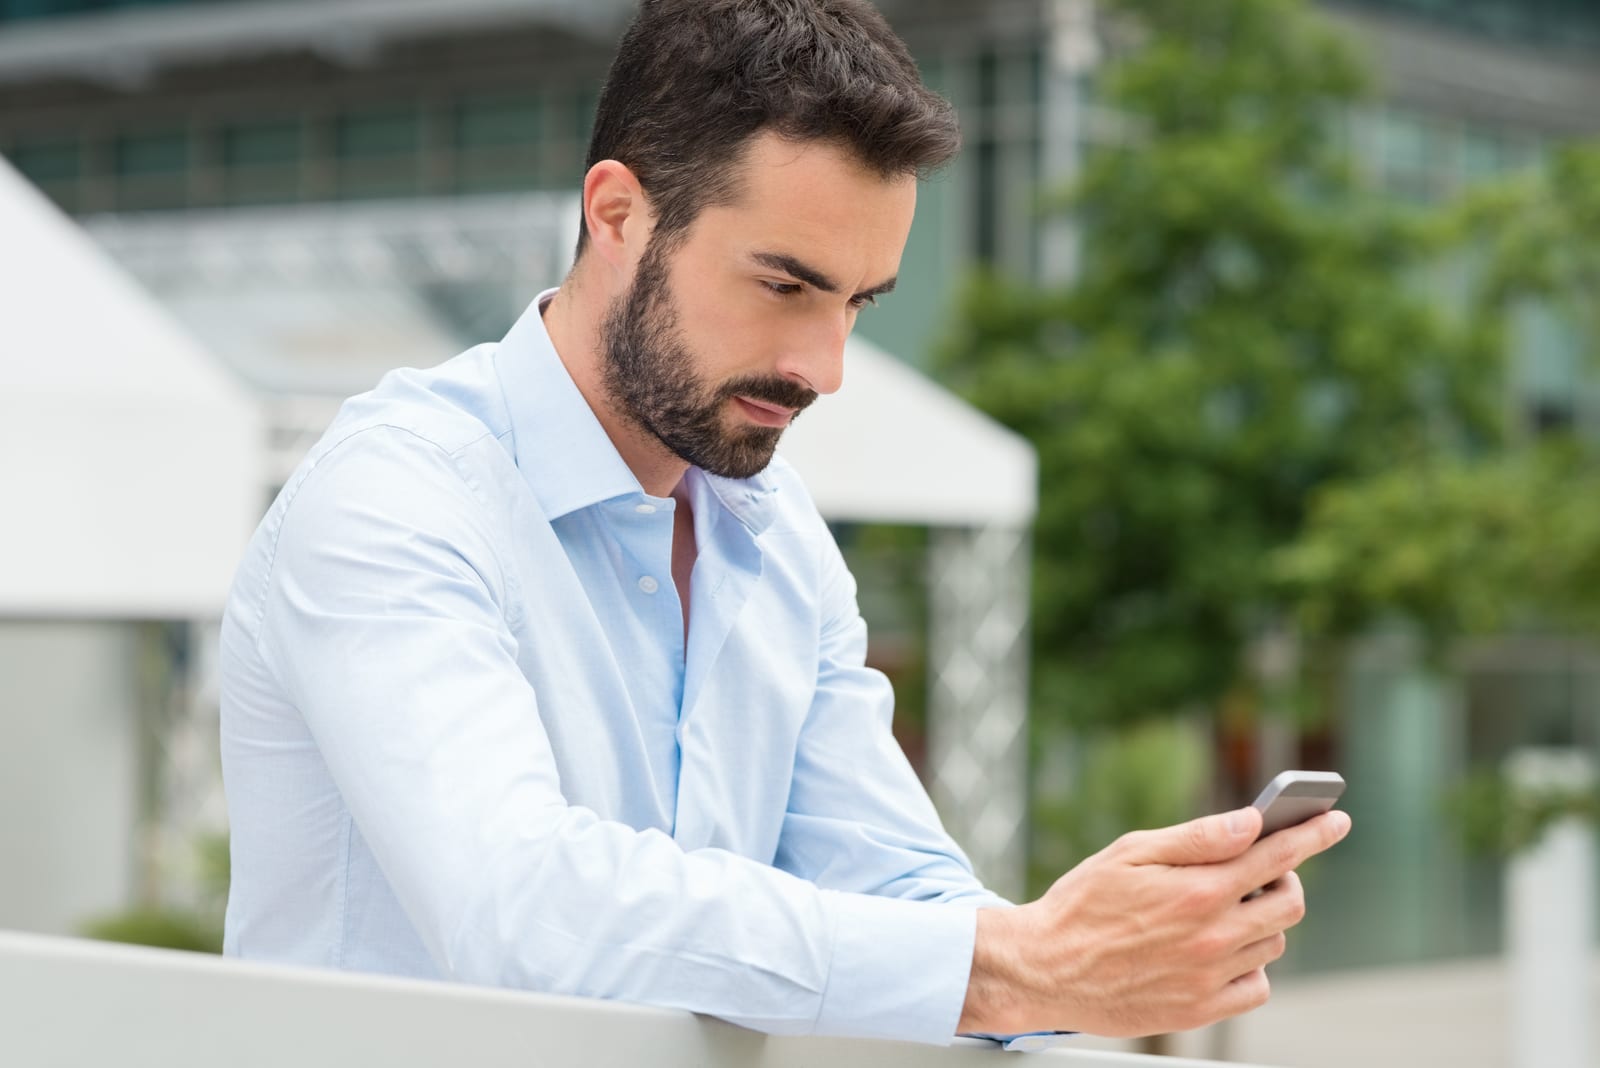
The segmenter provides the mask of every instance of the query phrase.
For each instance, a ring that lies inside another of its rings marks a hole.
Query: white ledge
[[[0,931],[0,1065],[116,1065],[120,1068],[280,1068],[351,1068],[362,1064],[401,1068],[443,1065],[483,1068],[581,1065],[668,1068],[995,1068],[1014,1056],[986,1042],[959,1040],[948,1049],[891,1042],[763,1035],[692,1014],[602,1001],[254,963],[195,954]],[[1032,1055],[1079,1068],[1201,1068],[1209,1062],[1091,1051],[1056,1050]]]

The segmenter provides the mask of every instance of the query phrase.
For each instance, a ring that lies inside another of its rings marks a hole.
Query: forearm
[[[1027,1018],[1028,967],[1020,951],[1020,928],[1025,925],[1026,915],[1016,908],[985,908],[978,911],[972,966],[957,1032],[961,1034],[1014,1034],[1046,1027],[1039,1020]]]

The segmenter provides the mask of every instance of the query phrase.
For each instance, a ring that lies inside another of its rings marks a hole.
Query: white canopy
[[[176,618],[217,615],[242,548],[261,512],[260,435],[256,406],[226,372],[72,222],[0,159],[0,389],[0,617]]]
[[[800,415],[783,437],[780,452],[802,473],[822,513],[832,519],[940,526],[1027,526],[1036,511],[1037,459],[1031,444],[865,339],[853,337],[847,342],[844,385],[838,393],[822,398]]]

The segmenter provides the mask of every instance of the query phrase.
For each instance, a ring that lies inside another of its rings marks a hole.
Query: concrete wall
[[[136,633],[132,624],[94,622],[46,623],[0,621],[0,928],[52,933],[74,932],[86,917],[123,907],[130,895],[137,787],[138,722],[134,657]]]

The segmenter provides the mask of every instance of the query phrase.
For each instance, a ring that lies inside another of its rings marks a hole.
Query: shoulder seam
[[[293,507],[304,484],[325,459],[353,439],[370,431],[391,430],[400,432],[435,449],[450,461],[451,470],[481,507],[485,505],[477,485],[466,477],[459,464],[459,454],[487,437],[494,437],[493,431],[487,428],[479,435],[453,449],[449,449],[409,427],[387,422],[362,424],[319,450],[316,456],[297,469],[291,486],[284,489],[288,495],[284,500],[266,557],[261,583],[256,595],[254,645],[259,656],[261,638],[265,630],[265,615],[270,585],[275,569],[282,530],[289,512]],[[498,558],[501,554],[497,546],[494,552]],[[504,572],[505,564],[502,559],[501,566]]]

